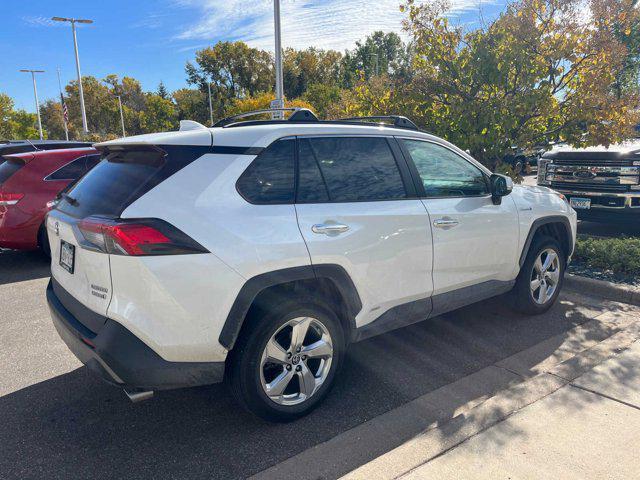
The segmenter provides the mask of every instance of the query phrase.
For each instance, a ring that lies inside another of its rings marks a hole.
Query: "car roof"
[[[96,152],[96,148],[90,147],[71,148],[48,150],[40,150],[3,155],[1,159],[20,159],[29,162],[36,158],[52,156],[68,156],[74,154],[82,155],[84,153],[91,153]]]

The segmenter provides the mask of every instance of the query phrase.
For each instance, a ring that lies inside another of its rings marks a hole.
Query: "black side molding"
[[[547,217],[539,218],[533,222],[524,245],[519,261],[519,266],[522,267],[527,255],[534,236],[539,228],[546,224],[559,223],[563,224],[564,228],[564,232],[566,236],[565,240],[570,247],[568,257],[572,255],[575,246],[573,242],[571,227],[568,219],[563,216],[549,216]]]
[[[325,278],[333,282],[336,288],[340,293],[347,307],[347,314],[353,329],[355,325],[355,317],[362,307],[361,301],[354,284],[348,274],[341,266],[332,264],[321,264],[323,265],[293,267],[266,273],[258,275],[248,280],[241,289],[229,313],[219,336],[219,343],[229,350],[233,348],[237,339],[248,311],[256,297],[264,290],[271,287],[301,280],[311,280],[321,278]]]

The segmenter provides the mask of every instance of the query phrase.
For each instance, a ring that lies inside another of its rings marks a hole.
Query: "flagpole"
[[[57,70],[58,80],[60,93],[61,103],[61,107],[62,113],[65,132],[65,136],[67,141],[69,140],[68,128],[65,114],[64,113],[64,102],[62,89],[61,85],[60,74],[60,70],[58,67]]]

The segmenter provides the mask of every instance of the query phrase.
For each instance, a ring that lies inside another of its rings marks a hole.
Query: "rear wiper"
[[[61,193],[60,196],[61,199],[65,199],[69,204],[73,206],[77,206],[78,204],[78,200],[66,193]]]

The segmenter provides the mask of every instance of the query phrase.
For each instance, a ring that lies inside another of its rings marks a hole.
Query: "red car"
[[[85,174],[99,162],[101,156],[93,147],[30,152],[0,157],[0,248],[30,250],[40,247],[45,253],[49,253],[49,246],[43,226],[44,217],[48,210],[47,203],[52,200],[71,183]]]

